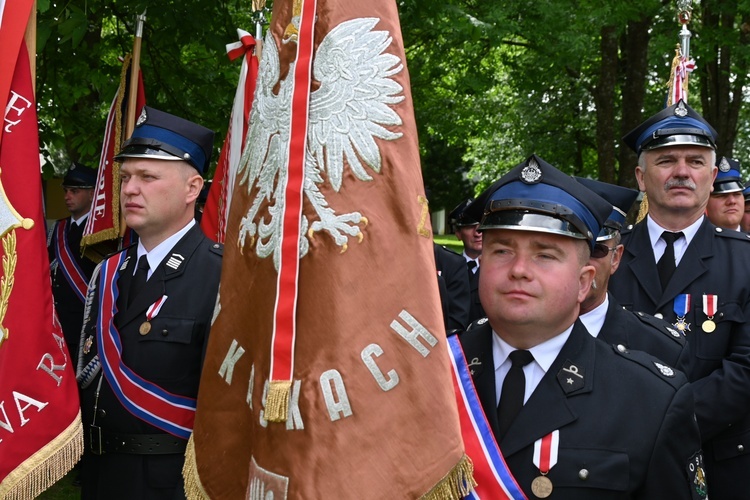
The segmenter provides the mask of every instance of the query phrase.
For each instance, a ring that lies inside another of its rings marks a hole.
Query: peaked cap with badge
[[[662,110],[649,118],[623,137],[623,141],[638,154],[644,151],[665,147],[682,145],[687,146],[698,146],[716,149],[717,132],[705,119],[681,99],[679,102]]]
[[[480,230],[497,229],[508,229],[552,233],[587,240],[591,248],[603,225],[612,211],[612,205],[570,176],[565,174],[536,155],[532,155],[525,161],[515,167],[495,183],[476,200],[484,199],[484,212],[480,225]]]
[[[611,213],[605,222],[597,238],[597,241],[604,241],[613,238],[616,232],[620,230],[624,224],[628,213],[639,195],[639,191],[629,188],[591,179],[576,177],[576,180],[607,201],[611,204],[613,208]]]
[[[744,187],[742,181],[740,171],[740,162],[734,159],[725,157],[721,157],[717,164],[718,172],[713,184],[713,195],[743,191]]]
[[[81,164],[73,161],[71,165],[63,179],[62,184],[63,187],[70,188],[92,189],[95,187],[97,178],[97,171]]]
[[[145,158],[172,161],[186,161],[202,174],[207,171],[210,161],[213,148],[214,131],[187,120],[150,107],[144,106],[130,138],[123,143],[122,150],[115,156],[115,160],[122,161],[127,158]]]

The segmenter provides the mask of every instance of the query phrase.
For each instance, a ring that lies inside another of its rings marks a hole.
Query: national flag
[[[79,401],[74,371],[61,328],[54,314],[45,233],[45,220],[43,212],[36,106],[26,43],[16,51],[16,65],[12,71],[13,79],[7,95],[3,95],[4,109],[3,135],[0,144],[0,296],[0,434],[0,498],[9,499],[33,498],[66,474],[80,458],[84,448]],[[3,49],[3,60],[11,56]],[[4,16],[2,30],[8,25]]]
[[[211,186],[201,219],[201,228],[208,237],[221,243],[225,242],[227,218],[238,167],[246,134],[258,70],[257,44],[255,39],[246,31],[238,29],[239,41],[226,46],[230,61],[243,56],[239,80],[234,100],[229,126],[214,176],[214,181]]]
[[[114,155],[121,150],[121,146],[125,139],[129,89],[132,56],[128,54],[124,59],[121,74],[119,87],[110,107],[106,123],[92,207],[84,229],[81,245],[87,257],[98,263],[106,256],[120,247],[120,237],[123,230],[120,214],[119,197],[119,176],[120,164],[114,160]],[[146,102],[142,73],[139,70],[136,104],[136,113],[139,113]]]
[[[271,25],[264,41],[250,123],[228,220],[220,293],[201,380],[194,431],[186,453],[186,492],[190,498],[461,498],[473,485],[471,462],[464,453],[439,298],[428,209],[420,169],[417,136],[404,51],[395,1],[282,0],[274,2]]]

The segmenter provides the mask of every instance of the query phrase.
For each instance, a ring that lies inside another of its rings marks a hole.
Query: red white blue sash
[[[59,268],[81,302],[84,304],[88,285],[88,281],[75,259],[67,240],[68,225],[68,219],[63,219],[57,223],[55,231],[55,243],[53,246]]]
[[[448,338],[449,353],[451,361],[454,390],[456,396],[462,435],[466,453],[472,460],[474,467],[474,475],[477,485],[466,498],[475,499],[499,499],[526,500],[526,497],[507,466],[484,413],[471,377],[465,357],[457,336],[452,336]]]
[[[120,268],[125,260],[125,251],[104,261],[102,265],[99,280],[99,314],[96,326],[97,342],[104,375],[121,404],[134,415],[149,424],[175,436],[185,439],[189,439],[193,427],[196,404],[195,399],[170,393],[155,384],[143,379],[124,364],[121,358],[122,350],[120,335],[114,324],[114,317],[117,312],[117,298],[119,294],[117,283]]]

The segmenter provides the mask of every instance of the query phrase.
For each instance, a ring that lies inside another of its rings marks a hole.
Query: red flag
[[[97,262],[110,253],[118,248],[121,229],[119,197],[119,163],[114,161],[114,155],[120,151],[124,138],[127,114],[130,74],[131,56],[127,55],[124,60],[121,75],[120,85],[111,105],[107,119],[92,206],[84,231],[81,244],[87,256]],[[141,71],[139,71],[136,111],[138,114],[146,103],[145,92]]]
[[[36,109],[28,53],[24,42],[18,55],[4,118],[4,132],[0,146],[0,214],[1,270],[0,277],[0,428],[0,498],[33,498],[68,472],[82,455],[83,445],[78,393],[74,372],[60,326],[53,313],[49,265],[45,236],[45,221],[43,212]]]
[[[229,215],[220,294],[203,370],[193,435],[188,445],[184,472],[188,497],[231,498],[461,498],[472,486],[471,463],[464,454],[436,278],[432,237],[420,168],[416,130],[403,45],[395,2],[304,0],[274,1],[272,22],[264,42],[250,124]]]
[[[211,186],[201,219],[201,228],[208,237],[223,244],[226,234],[226,223],[237,171],[247,131],[247,127],[258,71],[258,59],[255,39],[246,31],[237,29],[240,41],[226,46],[230,61],[244,55],[241,70],[228,130],[214,176],[214,181]]]

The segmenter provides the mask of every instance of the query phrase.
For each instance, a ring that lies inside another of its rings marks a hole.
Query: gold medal
[[[151,329],[151,324],[149,321],[145,321],[140,325],[139,330],[139,331],[141,335],[145,335],[149,333]]]
[[[702,328],[704,332],[708,333],[712,333],[716,329],[716,325],[715,322],[710,319],[708,319],[702,323]]]
[[[532,493],[538,498],[546,498],[550,496],[553,490],[553,486],[551,480],[547,477],[542,475],[537,477],[532,481],[531,488]]]

